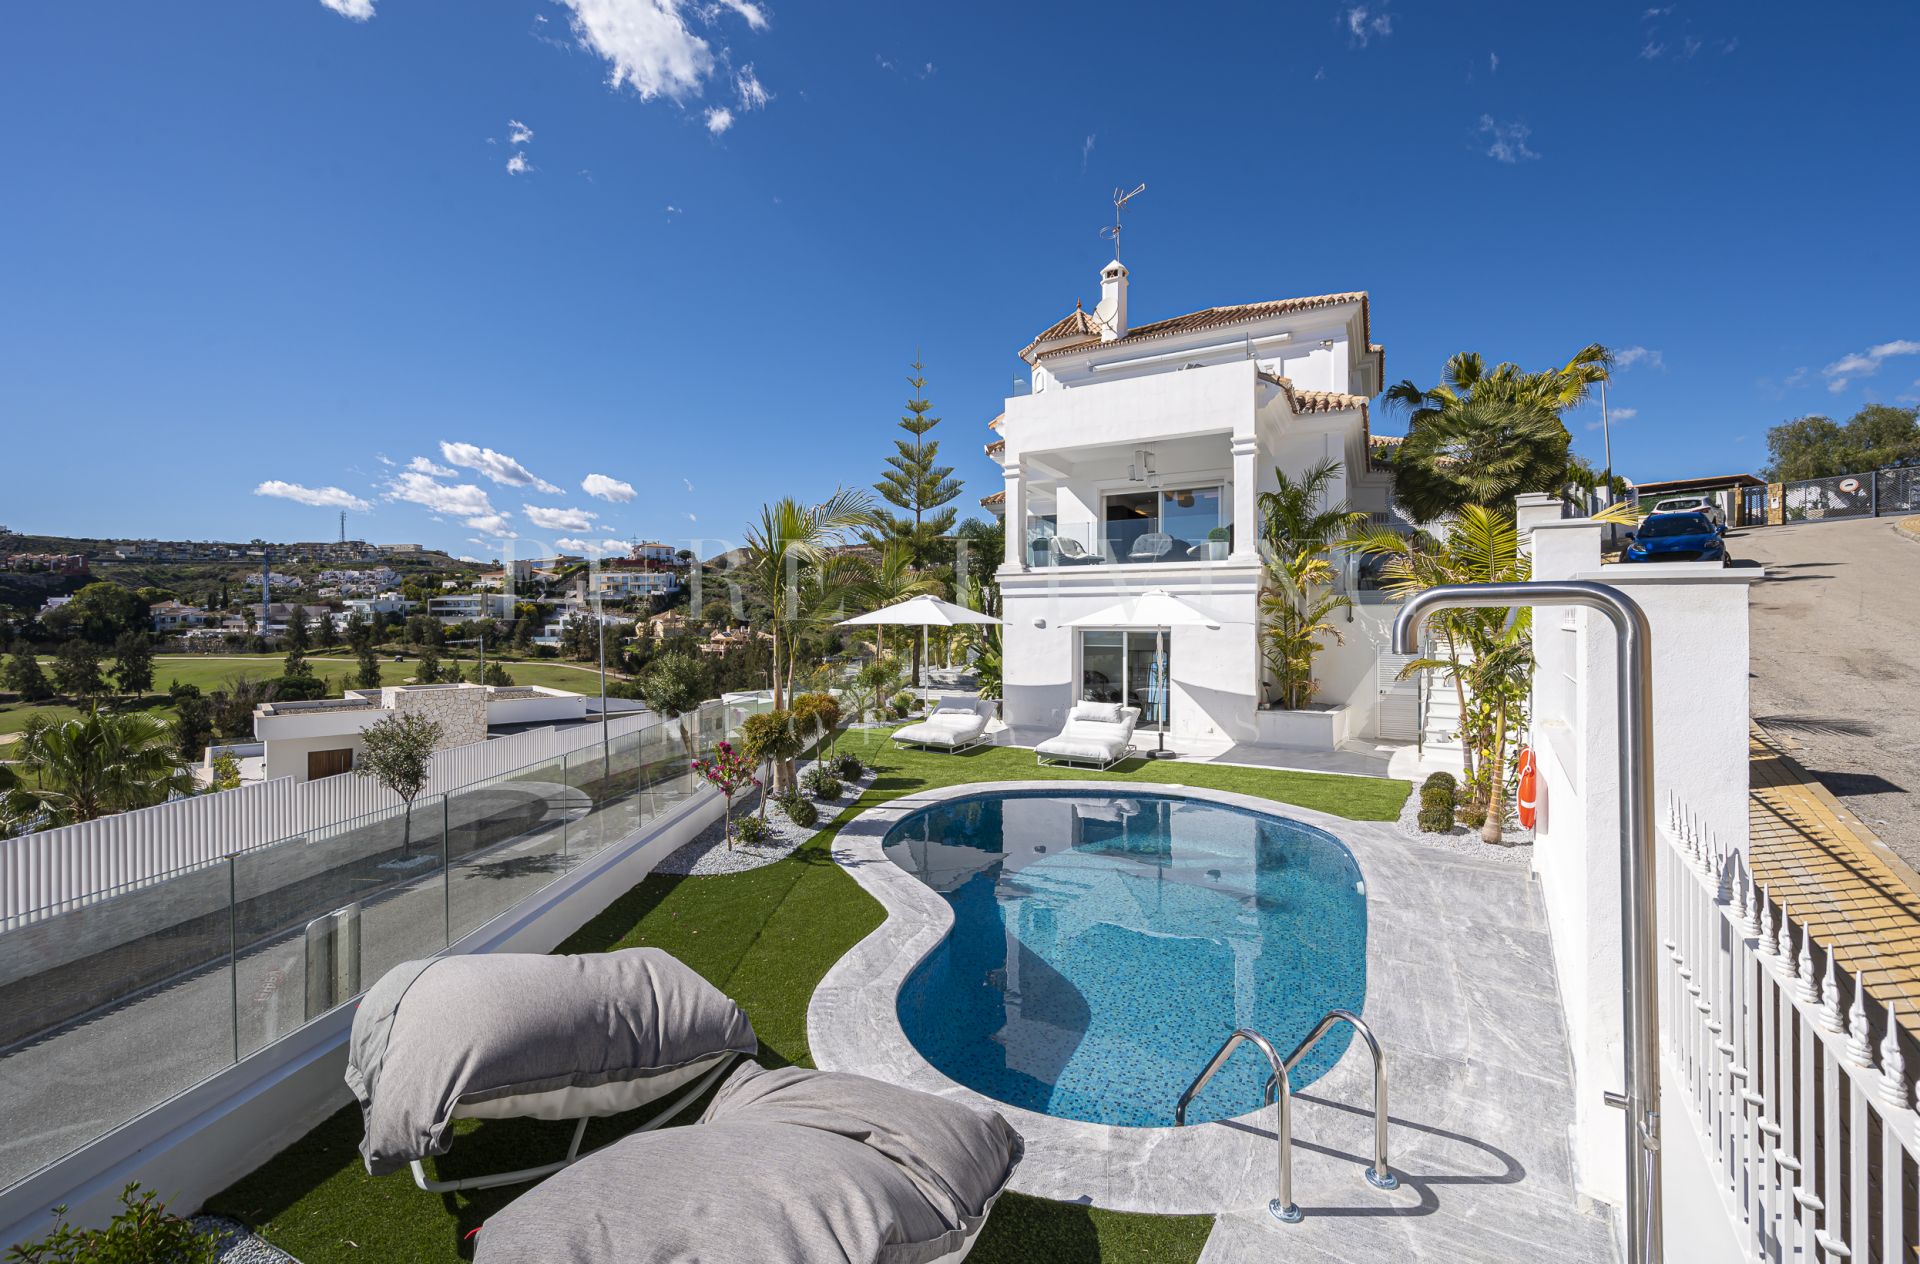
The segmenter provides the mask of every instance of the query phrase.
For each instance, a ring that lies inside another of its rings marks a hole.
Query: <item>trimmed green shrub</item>
[[[802,775],[801,782],[804,789],[816,799],[828,800],[837,799],[841,792],[841,783],[830,766],[825,761],[813,765]]]
[[[1443,786],[1427,786],[1420,791],[1420,805],[1423,809],[1436,808],[1445,808],[1451,811],[1456,805],[1456,797],[1450,788]]]
[[[736,823],[735,828],[736,837],[741,843],[757,844],[765,841],[772,833],[772,826],[760,816],[749,813]]]
[[[105,1230],[77,1229],[67,1224],[64,1205],[54,1209],[56,1225],[48,1237],[17,1245],[9,1250],[6,1259],[24,1264],[213,1264],[218,1254],[216,1237],[197,1232],[189,1221],[168,1213],[151,1190],[136,1196],[137,1181],[125,1187],[119,1196],[124,1207]]]
[[[1458,788],[1458,782],[1452,774],[1440,770],[1430,775],[1422,784],[1422,791],[1438,786],[1443,786],[1450,792],[1457,794]]]
[[[832,761],[833,770],[840,779],[847,782],[856,781],[865,774],[866,768],[860,757],[851,753],[843,753]]]
[[[1486,807],[1482,804],[1467,803],[1459,806],[1457,813],[1459,823],[1477,830],[1484,826],[1487,814]]]
[[[901,716],[909,714],[917,704],[917,698],[911,693],[903,690],[895,694],[890,701],[890,705],[896,715]]]
[[[791,822],[803,829],[813,828],[818,823],[819,813],[813,802],[798,794],[783,795],[778,801],[778,805]]]
[[[1445,833],[1450,831],[1454,823],[1454,813],[1451,807],[1432,808],[1423,806],[1418,815],[1418,826],[1423,832]]]

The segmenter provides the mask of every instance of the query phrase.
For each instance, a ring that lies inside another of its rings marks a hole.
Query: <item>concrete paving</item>
[[[1180,1128],[1115,1127],[1056,1118],[983,1098],[935,1069],[904,1035],[894,998],[909,972],[947,933],[953,915],[943,899],[885,857],[880,843],[893,823],[921,806],[981,789],[964,785],[903,798],[862,814],[837,835],[833,857],[886,908],[889,920],[831,968],[809,1003],[808,1043],[821,1067],[863,1073],[1000,1112],[1027,1144],[1012,1187],[1035,1196],[1130,1211],[1217,1214],[1205,1264],[1404,1260],[1563,1261],[1604,1264],[1617,1258],[1609,1219],[1583,1205],[1574,1190],[1568,1134],[1573,1112],[1570,1057],[1553,976],[1551,947],[1538,891],[1524,871],[1423,848],[1388,824],[1354,821],[1241,795],[1179,787],[1171,792],[1287,815],[1330,831],[1348,845],[1365,874],[1368,916],[1366,1017],[1378,1032],[1390,1067],[1391,1166],[1401,1186],[1384,1193],[1362,1180],[1371,1147],[1371,1066],[1361,1043],[1353,1040],[1334,1070],[1296,1095],[1294,1189],[1304,1220],[1279,1225],[1265,1211],[1275,1183],[1276,1143],[1271,1110]],[[1014,782],[996,788],[1100,792],[1111,783]]]
[[[1892,519],[1882,518],[1743,529],[1728,537],[1732,555],[1764,565],[1770,575],[1752,590],[1751,713],[1771,737],[1784,743],[1819,781],[1905,861],[1920,868],[1920,706],[1915,705],[1920,662],[1920,543],[1897,532]]]

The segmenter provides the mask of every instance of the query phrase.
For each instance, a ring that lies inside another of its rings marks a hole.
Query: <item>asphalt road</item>
[[[1908,863],[1920,868],[1920,543],[1898,534],[1889,518],[1742,529],[1729,537],[1729,552],[1737,559],[1758,561],[1769,574],[1752,592],[1750,708],[1754,719],[1775,737],[1785,739],[1798,758],[1841,802]]]

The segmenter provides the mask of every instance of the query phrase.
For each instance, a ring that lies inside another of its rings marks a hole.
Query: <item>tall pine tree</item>
[[[953,467],[938,464],[939,441],[926,437],[941,419],[930,416],[931,403],[925,398],[924,364],[916,357],[908,382],[913,391],[899,425],[911,438],[895,440],[896,453],[885,460],[888,468],[874,487],[885,501],[903,512],[878,511],[876,529],[866,533],[869,542],[884,549],[888,544],[904,545],[914,571],[920,575],[951,560],[951,539],[958,511],[952,504],[962,491],[962,482],[952,477]],[[917,638],[912,641],[914,677],[919,679],[921,643]]]

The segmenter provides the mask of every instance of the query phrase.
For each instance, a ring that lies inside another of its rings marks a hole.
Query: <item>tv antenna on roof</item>
[[[1130,192],[1124,192],[1116,186],[1113,195],[1113,203],[1115,210],[1115,224],[1100,230],[1101,238],[1113,241],[1115,260],[1119,259],[1122,227],[1122,214],[1124,206],[1135,197],[1143,193],[1147,186],[1143,182]]]

